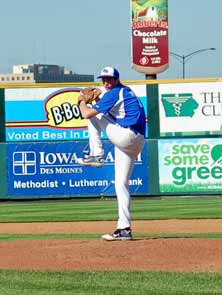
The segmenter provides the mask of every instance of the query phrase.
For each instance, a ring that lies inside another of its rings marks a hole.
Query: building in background
[[[57,65],[41,64],[24,64],[22,65],[13,65],[13,73],[3,74],[0,73],[0,83],[3,84],[13,83],[18,84],[23,83],[27,84],[28,83],[51,83],[55,82],[59,83],[68,82],[94,82],[94,75],[84,74],[76,74],[62,66]]]

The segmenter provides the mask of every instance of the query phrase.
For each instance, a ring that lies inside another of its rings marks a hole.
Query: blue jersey
[[[138,132],[145,135],[146,124],[145,121],[145,112],[141,102],[132,90],[127,86],[119,84],[104,94],[100,100],[92,107],[100,113],[109,114],[113,118],[114,122],[125,128],[129,127]]]

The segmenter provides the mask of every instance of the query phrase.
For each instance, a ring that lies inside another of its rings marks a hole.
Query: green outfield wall
[[[19,85],[2,85],[0,89],[1,102],[0,107],[0,158],[1,166],[0,189],[0,199],[74,198],[114,196],[114,156],[112,144],[108,141],[105,133],[102,134],[105,152],[105,166],[95,172],[95,168],[89,167],[82,167],[77,164],[76,159],[81,156],[82,151],[88,148],[87,120],[82,119],[77,103],[79,92],[82,88],[90,85],[102,87],[100,83],[92,83],[39,84]],[[207,79],[122,81],[129,85],[140,99],[146,111],[147,125],[146,142],[143,150],[136,160],[134,171],[129,183],[130,191],[133,196],[188,195],[222,194],[222,79]]]

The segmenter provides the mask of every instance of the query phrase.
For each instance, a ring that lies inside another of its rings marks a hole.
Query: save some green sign
[[[183,192],[221,192],[222,186],[222,139],[218,138],[198,138],[196,139],[184,139],[178,140],[172,139],[160,140],[158,144],[159,156],[159,176],[160,192],[166,193]]]

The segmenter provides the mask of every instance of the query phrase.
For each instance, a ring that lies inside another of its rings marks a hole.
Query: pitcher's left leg
[[[118,218],[117,227],[118,229],[122,229],[127,228],[131,226],[130,198],[129,187],[129,180],[132,173],[133,168],[136,157],[135,156],[131,156],[127,154],[122,151],[117,147],[115,147],[115,188],[117,197],[118,207]]]

